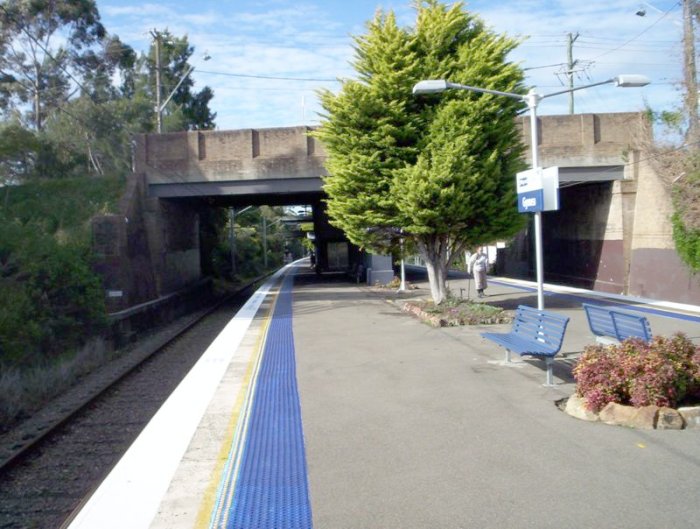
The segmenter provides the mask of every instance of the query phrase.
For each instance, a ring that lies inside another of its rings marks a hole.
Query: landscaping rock
[[[586,407],[586,403],[584,399],[574,394],[568,398],[565,408],[566,413],[578,419],[589,421],[599,421],[599,415],[590,410]]]
[[[684,428],[684,421],[680,413],[674,409],[666,407],[661,407],[658,411],[656,426],[657,429],[664,430],[679,430]]]
[[[685,429],[700,429],[700,406],[694,406],[690,407],[682,407],[677,409],[683,419],[685,423]]]
[[[640,429],[654,429],[659,409],[657,406],[648,406],[639,408],[635,408],[631,406],[626,406],[611,402],[604,407],[599,414],[600,420],[607,424],[623,426]]]
[[[420,307],[412,303],[407,302],[403,304],[402,310],[416,316],[423,321],[434,327],[441,327],[446,325],[445,321],[438,316],[429,314]]]

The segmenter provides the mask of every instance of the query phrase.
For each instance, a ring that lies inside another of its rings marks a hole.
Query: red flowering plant
[[[700,346],[696,346],[684,335],[679,333],[669,338],[658,336],[648,343],[638,339],[629,339],[616,346],[604,346],[598,345],[586,347],[573,372],[576,383],[576,394],[584,399],[590,410],[598,412],[610,402],[631,405],[637,407],[652,405],[674,407],[685,400],[700,399]]]

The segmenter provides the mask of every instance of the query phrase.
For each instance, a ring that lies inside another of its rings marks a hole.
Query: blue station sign
[[[516,185],[518,202],[518,211],[522,213],[529,213],[545,211],[550,211],[559,209],[559,196],[558,167],[552,167],[544,169],[540,168],[519,172],[516,176]]]
[[[518,211],[522,213],[529,213],[539,211],[543,211],[544,205],[544,194],[542,189],[538,189],[521,193],[518,194]]]

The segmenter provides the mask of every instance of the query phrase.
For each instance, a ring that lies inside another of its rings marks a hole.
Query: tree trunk
[[[437,305],[443,302],[448,296],[448,291],[446,282],[447,278],[447,267],[448,263],[447,250],[448,245],[446,240],[442,240],[446,237],[434,236],[426,240],[418,240],[418,246],[419,252],[426,264],[431,293],[434,303]]]

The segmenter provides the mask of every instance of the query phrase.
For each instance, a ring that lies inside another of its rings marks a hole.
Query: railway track
[[[202,311],[164,330],[81,383],[68,394],[58,399],[30,421],[0,439],[0,529],[56,529],[64,526],[76,509],[101,481],[121,457],[164,402],[251,293],[249,288],[245,288],[213,309]]]

